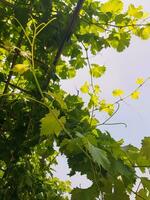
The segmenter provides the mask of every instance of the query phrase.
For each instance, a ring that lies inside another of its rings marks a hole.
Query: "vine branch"
[[[67,27],[66,29],[66,33],[58,49],[52,65],[49,69],[48,67],[46,78],[45,81],[43,85],[43,90],[47,90],[45,89],[47,88],[50,81],[51,76],[55,71],[56,66],[61,55],[64,47],[65,43],[70,39],[76,24],[77,18],[81,9],[82,9],[82,6],[85,0],[78,0],[77,6],[76,6],[71,18],[70,22]]]
[[[3,93],[4,94],[8,93],[7,92],[10,81],[13,74],[12,68],[13,69],[19,54],[19,52],[17,48],[15,48],[15,54],[14,54],[10,68],[10,69],[7,79]],[[17,47],[20,48],[22,42],[23,36],[23,31],[21,31],[20,36],[17,43]]]
[[[33,95],[32,92],[31,92],[20,87],[16,85],[9,82],[8,85],[9,85],[14,88],[20,90],[20,91],[30,95]],[[8,82],[4,80],[2,82],[6,83]]]

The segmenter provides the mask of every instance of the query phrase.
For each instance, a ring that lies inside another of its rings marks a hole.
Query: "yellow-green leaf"
[[[89,121],[92,127],[94,127],[100,122],[95,118],[90,118]]]
[[[100,66],[97,64],[92,64],[91,67],[92,65],[91,71],[92,72],[90,72],[93,77],[98,78],[102,76],[105,72],[106,71],[106,67],[104,66]]]
[[[124,93],[124,91],[120,89],[115,89],[114,91],[113,89],[112,95],[115,97],[119,97],[123,95]]]
[[[140,92],[139,91],[135,91],[131,94],[131,98],[135,100],[139,99],[140,96]]]
[[[44,135],[51,135],[55,134],[57,137],[63,129],[64,127],[65,122],[66,124],[66,118],[64,116],[59,118],[60,112],[59,110],[54,109],[49,112],[49,113],[45,115],[45,117],[41,119],[41,134]]]
[[[94,91],[97,95],[101,90],[100,89],[100,86],[98,85],[94,85]]]
[[[96,95],[92,95],[91,98],[92,103],[96,106],[99,104],[99,97]]]
[[[52,97],[60,104],[61,108],[66,109],[67,109],[67,106],[65,102],[64,101],[62,94],[59,92],[59,93],[48,91],[48,94]]]
[[[75,77],[76,73],[76,71],[73,67],[69,69],[68,72],[68,77],[71,78]]]
[[[102,4],[101,9],[101,11],[105,13],[110,12],[115,13],[117,13],[115,12],[120,13],[121,10],[122,12],[123,6],[123,2],[120,0],[110,0],[106,2],[107,3]]]
[[[107,104],[105,100],[101,100],[100,105],[100,111],[103,111],[107,113],[111,116],[114,112],[114,104]]]
[[[142,156],[145,156],[147,160],[149,160],[150,162],[150,137],[144,137],[144,139],[142,141],[142,145],[141,152]]]
[[[143,12],[142,11],[143,7],[141,6],[136,7],[132,4],[130,4],[128,8],[128,15],[133,17],[138,18],[138,19],[143,17]]]
[[[86,81],[83,86],[82,85],[80,89],[82,93],[88,93],[89,91],[89,86],[90,86],[88,82]]]
[[[99,97],[98,96],[93,94],[90,99],[88,106],[90,108],[93,106],[98,106],[99,104]]]
[[[146,26],[148,27],[142,28],[141,33],[141,35],[140,35],[142,39],[144,39],[145,40],[150,38],[150,26]]]
[[[142,78],[137,78],[136,80],[136,84],[139,84],[140,85],[144,83],[144,79]]]
[[[13,71],[19,73],[17,74],[22,74],[28,70],[29,68],[27,64],[16,64],[13,69]]]
[[[103,112],[104,111],[110,115],[111,116],[114,112],[114,105],[112,104],[107,104],[105,108],[103,108]]]
[[[100,105],[101,111],[106,105],[106,99],[105,101],[104,99],[100,101]]]

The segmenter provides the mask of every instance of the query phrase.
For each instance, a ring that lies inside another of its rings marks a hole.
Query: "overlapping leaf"
[[[107,153],[103,150],[92,145],[93,144],[88,143],[88,150],[91,155],[94,162],[98,164],[98,165],[103,167],[104,169],[108,169],[110,168],[110,164],[109,160],[107,156]]]
[[[41,119],[41,134],[44,135],[54,135],[59,136],[60,132],[63,130],[65,122],[66,122],[66,120],[64,116],[60,117],[59,118],[60,112],[61,111],[54,109],[49,112],[49,113],[45,115],[45,117]]]

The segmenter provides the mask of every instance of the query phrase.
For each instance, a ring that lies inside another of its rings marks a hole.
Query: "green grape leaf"
[[[139,192],[138,192],[136,196],[136,200],[141,200],[142,199],[146,200],[150,200],[150,195],[148,195],[148,192],[142,188],[142,190],[141,188]]]
[[[149,192],[150,190],[150,180],[149,179],[145,177],[141,177],[141,181],[143,186],[143,188],[146,188]]]
[[[64,125],[66,121],[66,118],[64,116],[59,118],[60,112],[59,110],[54,109],[52,110],[47,114],[46,114],[44,118],[41,119],[41,134],[43,135],[56,134],[54,135],[59,136],[60,133],[63,129]]]
[[[67,106],[63,99],[63,97],[61,93],[62,92],[54,92],[48,91],[48,95],[50,95],[52,97],[60,104],[61,108],[66,109],[67,109]]]
[[[4,81],[6,77],[5,74],[4,75],[1,71],[0,74],[0,83]]]
[[[69,139],[64,139],[61,144],[60,146],[61,148],[62,153],[64,151],[67,155],[71,155],[80,153],[81,152],[81,148],[80,150],[79,146],[81,147],[83,144],[82,139],[78,137],[79,138]]]
[[[71,200],[92,200],[97,199],[95,198],[99,196],[99,191],[98,191],[96,186],[94,185],[92,185],[92,186],[86,189],[82,189],[78,188],[73,189],[71,193],[72,193],[72,195]]]
[[[129,146],[125,146],[124,149],[125,150],[127,155],[129,158],[129,160],[132,160],[132,163],[135,165],[139,166],[139,168],[144,174],[145,170],[145,167],[141,167],[144,166],[149,166],[150,164],[150,160],[147,159],[145,155],[141,154],[139,149],[131,145],[127,145]]]
[[[69,69],[68,72],[68,78],[72,78],[76,76],[76,71],[73,67]]]
[[[105,181],[105,188],[104,188],[106,192],[104,196],[104,199],[107,200],[128,200],[130,199],[128,194],[126,193],[126,189],[122,181],[118,179],[118,180],[113,181],[109,183],[109,181]],[[109,189],[109,190],[107,189],[108,187]]]
[[[142,155],[146,156],[146,157],[150,162],[150,137],[146,137],[142,140],[142,144],[141,153]]]
[[[128,47],[130,43],[130,39],[131,37],[129,33],[125,32],[119,32],[121,33],[114,31],[109,35],[109,36],[108,40],[110,45],[114,48],[119,52],[123,51],[126,47]]]
[[[126,184],[131,184],[135,181],[134,172],[133,174],[133,169],[126,165],[124,163],[122,160],[118,159],[119,160],[111,160],[111,173],[118,175],[120,175],[121,179]]]
[[[109,169],[110,165],[110,163],[107,157],[107,153],[105,151],[94,146],[90,143],[88,141],[88,150],[91,155],[94,162],[98,164],[98,165],[103,167],[105,169]]]
[[[91,68],[92,67],[90,72],[93,77],[98,78],[102,76],[105,72],[106,71],[106,67],[104,66],[100,66],[97,64],[91,64]]]

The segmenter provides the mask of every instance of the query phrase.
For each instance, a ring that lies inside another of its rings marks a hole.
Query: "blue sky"
[[[91,58],[91,62],[96,63],[103,64],[107,66],[107,72],[102,78],[97,81],[100,85],[102,89],[103,93],[103,97],[110,101],[113,100],[111,93],[113,89],[118,88],[122,88],[127,94],[134,90],[136,87],[135,81],[137,77],[141,77],[145,78],[150,77],[150,40],[141,40],[137,37],[133,37],[131,42],[130,47],[123,52],[119,53],[112,49],[107,49],[101,52],[96,56]],[[118,140],[123,138],[126,144],[130,143],[136,146],[140,146],[141,140],[145,136],[150,136],[150,80],[142,87],[141,92],[141,98],[138,100],[132,100],[128,99],[120,105],[120,109],[116,116],[114,116],[110,122],[124,122],[128,125],[126,129],[124,126],[106,126],[101,129],[109,131],[114,138]],[[68,81],[63,81],[62,85],[64,89],[71,93],[76,92],[85,81],[89,79],[86,69],[79,71],[76,78]],[[69,171],[66,166],[66,160],[61,157],[58,158],[59,164],[56,168],[56,172],[55,175],[64,180],[68,178],[65,174]],[[126,5],[130,3],[137,5],[143,5],[145,11],[150,12],[150,0],[123,0]],[[83,187],[89,185],[86,179],[77,175],[71,178],[72,184],[74,187],[81,184]]]

